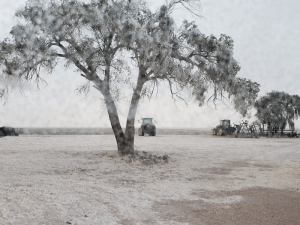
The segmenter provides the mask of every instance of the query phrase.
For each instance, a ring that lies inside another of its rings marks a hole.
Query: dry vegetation
[[[114,137],[110,135],[89,135],[29,136],[7,137],[0,139],[0,224],[159,224],[299,224],[300,218],[300,139],[246,139],[226,138],[201,135],[136,137],[136,147],[141,153],[145,151],[155,156],[169,155],[168,161],[162,160],[157,163],[144,163],[144,159],[133,160],[127,157],[121,157],[117,154]]]

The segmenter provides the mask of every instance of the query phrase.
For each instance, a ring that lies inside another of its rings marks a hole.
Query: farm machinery
[[[0,127],[0,138],[6,136],[19,136],[19,134],[23,133],[23,128],[15,128],[9,127],[3,126],[5,127]]]
[[[150,135],[151,136],[156,136],[156,127],[153,122],[153,118],[142,118],[142,119],[138,121],[142,123],[140,128],[138,130],[138,135],[140,136],[144,136],[145,133]]]
[[[226,135],[235,135],[235,137],[253,137],[258,138],[259,136],[259,131],[258,124],[254,123],[253,124],[249,124],[248,121],[243,121],[239,124],[234,124],[234,126],[231,126],[230,124],[230,120],[221,120],[219,125],[212,129],[213,135],[217,135],[221,136]]]
[[[226,135],[232,135],[236,130],[236,128],[231,126],[230,124],[230,120],[221,120],[219,125],[212,129],[213,135],[221,135],[219,136]]]
[[[236,129],[236,133],[235,135],[236,137],[253,138],[259,138],[259,133],[260,129],[259,128],[259,124],[254,122],[255,123],[249,124],[247,120],[246,121],[242,121],[239,125],[235,125]]]
[[[219,125],[212,129],[213,135],[220,135],[218,136],[227,135],[235,135],[235,137],[250,138],[259,138],[259,136],[274,137],[299,137],[299,134],[294,130],[284,130],[280,132],[278,131],[280,130],[275,127],[271,127],[273,128],[264,130],[264,125],[259,122],[254,122],[250,124],[249,124],[247,120],[243,121],[239,124],[234,124],[234,126],[230,126],[230,120],[221,120]]]

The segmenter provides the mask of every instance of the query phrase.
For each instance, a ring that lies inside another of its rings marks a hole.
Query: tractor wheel
[[[222,136],[224,133],[222,129],[220,127],[219,131],[219,135]]]
[[[153,130],[152,135],[152,136],[156,136],[156,130]]]
[[[144,136],[144,133],[142,128],[139,128],[138,131],[138,135],[140,136]]]
[[[217,129],[213,129],[213,135],[217,135],[216,130]]]

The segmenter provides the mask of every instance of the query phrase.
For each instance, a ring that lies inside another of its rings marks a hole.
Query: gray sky
[[[300,95],[300,48],[299,41],[300,31],[299,27],[300,15],[298,11],[300,7],[300,0],[254,0],[250,1],[234,0],[202,0],[202,14],[205,19],[198,19],[191,17],[184,9],[179,9],[173,13],[179,26],[184,19],[197,21],[200,31],[207,35],[213,34],[218,37],[223,33],[232,37],[235,44],[234,56],[240,62],[241,69],[238,76],[248,78],[261,84],[261,95],[274,90]],[[106,114],[101,114],[100,94],[93,89],[87,96],[77,94],[76,88],[86,80],[71,70],[64,70],[63,66],[59,66],[52,75],[44,75],[49,85],[38,90],[33,86],[30,92],[25,92],[26,98],[17,92],[12,93],[8,102],[0,105],[0,125],[21,127],[109,127],[110,123]],[[196,103],[190,102],[187,107],[183,102],[178,102],[176,106],[166,88],[161,88],[158,96],[149,101],[145,99],[140,105],[137,117],[154,117],[158,122],[157,127],[211,127],[217,125],[220,119],[230,119],[236,123],[242,119],[230,105],[226,106],[219,102],[216,111],[210,102],[209,106],[198,107]],[[0,37],[1,41],[8,36],[11,27],[15,24],[14,13],[26,1],[22,0],[0,1],[0,24],[1,30]],[[128,111],[129,101],[119,103],[119,114],[122,125],[124,127]],[[151,8],[155,9],[159,6],[161,1],[155,0]],[[300,128],[300,122],[296,121],[296,128]],[[256,119],[253,112],[252,120]]]

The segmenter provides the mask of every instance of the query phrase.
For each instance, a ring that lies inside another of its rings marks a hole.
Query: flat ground
[[[300,224],[300,139],[266,139],[241,139],[200,135],[185,135],[136,137],[136,150],[162,155],[167,154],[171,157],[169,163],[146,166],[139,162],[128,163],[116,154],[116,145],[113,135],[64,135],[59,136],[31,136],[7,137],[0,139],[0,224],[118,224],[261,224]]]

